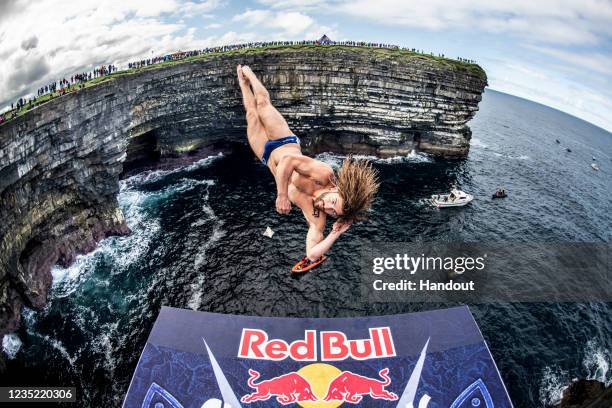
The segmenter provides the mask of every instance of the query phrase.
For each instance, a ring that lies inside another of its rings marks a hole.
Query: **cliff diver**
[[[356,160],[349,156],[343,163],[337,173],[327,164],[302,154],[299,139],[290,129],[285,119],[271,103],[269,93],[249,67],[237,65],[237,75],[246,112],[248,142],[254,153],[270,170],[275,179],[277,188],[276,211],[281,214],[289,214],[293,204],[301,209],[308,226],[306,237],[306,256],[293,267],[292,272],[305,272],[325,260],[325,254],[339,237],[348,230],[353,222],[365,220],[379,186],[376,172],[368,161]],[[329,234],[324,236],[327,215],[337,219]]]

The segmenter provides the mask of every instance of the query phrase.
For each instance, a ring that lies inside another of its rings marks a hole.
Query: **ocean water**
[[[103,240],[94,252],[80,257],[68,268],[54,267],[49,303],[42,312],[25,309],[22,329],[2,341],[9,369],[3,385],[74,385],[83,407],[120,406],[149,331],[162,305],[217,312],[273,316],[314,316],[327,317],[384,314],[423,310],[445,305],[419,304],[393,304],[371,305],[361,302],[359,287],[359,248],[371,241],[518,242],[610,242],[612,232],[612,134],[566,114],[525,100],[488,90],[471,125],[474,134],[467,159],[447,161],[420,154],[374,161],[383,181],[370,221],[353,227],[335,245],[325,266],[296,280],[289,275],[290,266],[304,253],[305,222],[295,208],[289,216],[280,216],[274,211],[275,187],[271,175],[246,149],[215,155],[179,169],[148,171],[122,181],[118,199],[133,235]],[[514,303],[470,306],[495,359],[516,408],[546,406],[559,400],[564,387],[574,378],[592,378],[612,383],[612,303]],[[476,196],[475,201],[460,210],[440,211],[425,202],[431,194],[445,192],[451,182]],[[491,193],[502,184],[510,194],[506,200],[490,200]],[[324,153],[318,157],[336,167],[342,156]],[[268,225],[276,232],[271,240],[261,235]],[[590,168],[594,157],[602,171]]]

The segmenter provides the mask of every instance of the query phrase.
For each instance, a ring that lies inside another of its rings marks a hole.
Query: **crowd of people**
[[[199,55],[219,53],[243,49],[252,49],[279,46],[310,45],[333,45],[359,47],[380,48],[409,51],[420,54],[433,56],[433,53],[427,53],[422,50],[414,48],[401,47],[393,44],[368,42],[346,41],[332,41],[325,35],[318,40],[284,41],[258,42],[252,42],[240,44],[234,44],[215,47],[203,48],[205,49],[182,52],[178,52],[159,57],[151,58],[130,62],[127,69],[136,69],[151,65],[162,63],[168,61],[173,61]],[[476,63],[472,60],[461,58],[457,58],[458,61],[469,63]],[[437,57],[445,57],[444,54],[438,54]]]
[[[127,64],[127,69],[138,69],[148,66],[163,63],[169,61],[175,61],[205,54],[212,54],[244,49],[263,48],[277,46],[312,45],[347,46],[356,47],[379,48],[408,51],[425,55],[434,56],[433,52],[427,53],[422,50],[384,43],[349,41],[332,41],[325,35],[318,40],[287,41],[253,42],[205,48],[200,50],[181,51],[161,56],[134,61]],[[14,104],[10,104],[12,109],[0,115],[0,124],[15,117],[19,111],[25,107],[30,108],[34,107],[50,98],[63,95],[74,90],[84,87],[85,82],[114,73],[118,71],[115,65],[109,64],[94,68],[91,72],[78,73],[70,77],[61,79],[38,89],[37,96],[29,99],[21,98]],[[474,64],[474,60],[458,57],[457,61]],[[50,95],[41,102],[39,98],[46,95]],[[438,57],[447,58],[442,54],[437,54]]]
[[[118,68],[114,65],[110,64],[94,68],[91,72],[84,72],[75,74],[69,78],[62,78],[54,82],[48,84],[37,89],[37,93],[36,97],[27,98],[23,97],[19,98],[15,103],[11,103],[11,109],[0,115],[0,124],[16,117],[19,111],[24,108],[29,109],[56,97],[61,96],[77,89],[83,88],[85,83],[90,80],[108,75],[117,72]],[[40,98],[48,94],[48,98]]]

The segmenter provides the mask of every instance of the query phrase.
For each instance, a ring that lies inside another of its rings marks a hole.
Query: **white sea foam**
[[[42,313],[46,313],[49,306],[48,303],[43,311],[36,311],[23,306],[22,311],[22,321],[27,331],[28,335],[40,338],[45,342],[49,344],[53,349],[57,350],[59,354],[69,362],[72,367],[83,350],[80,348],[72,355],[69,353],[60,340],[51,337],[47,335],[43,335],[35,331],[33,328],[37,318]],[[18,345],[21,345],[20,340]],[[4,347],[4,340],[3,345]]]
[[[412,150],[408,155],[402,156],[395,156],[387,158],[379,158],[374,156],[364,155],[355,155],[354,157],[358,159],[364,159],[383,164],[410,163],[425,163],[432,162],[432,157],[425,153],[419,152]]]
[[[71,367],[72,367],[78,358],[81,351],[81,349],[77,350],[74,355],[71,355],[60,340],[51,337],[47,335],[42,335],[38,333],[30,333],[33,335],[38,337],[42,339],[49,344],[53,348],[64,358],[68,361]]]
[[[105,250],[103,243],[99,247],[89,254],[77,256],[73,264],[66,268],[56,265],[51,271],[53,279],[52,290],[53,296],[56,298],[61,298],[67,296],[74,291],[89,274],[97,262],[99,253]]]
[[[600,381],[608,386],[612,383],[612,375],[610,368],[612,358],[609,351],[602,347],[594,340],[589,340],[585,347],[585,355],[582,364],[587,373],[587,379]],[[540,402],[546,406],[558,404],[561,400],[564,392],[568,387],[571,382],[575,380],[570,377],[567,371],[556,368],[545,367],[540,385]]]
[[[325,152],[324,153],[318,154],[315,158],[329,165],[333,168],[335,169],[339,169],[345,156],[343,156],[336,154]]]
[[[209,195],[208,189],[204,198],[202,209],[204,216],[199,220],[193,223],[192,222],[192,227],[199,227],[212,222],[213,224],[213,231],[211,236],[205,244],[194,257],[194,268],[197,270],[205,260],[207,251],[211,246],[225,235],[225,233],[222,228],[223,223],[214,213],[213,209],[207,204]],[[192,294],[187,304],[190,309],[199,310],[204,289],[205,283],[205,275],[202,273],[198,273],[197,277],[191,285]]]
[[[470,146],[473,148],[481,148],[485,149],[488,148],[488,145],[483,142],[479,139],[476,138],[472,138],[470,142]]]
[[[111,237],[101,241],[95,251],[86,255],[78,256],[73,264],[67,268],[57,266],[52,270],[53,278],[52,298],[68,296],[81,288],[84,282],[96,278],[95,286],[110,285],[108,277],[93,276],[93,272],[99,267],[101,262],[111,266],[109,273],[118,274],[125,272],[126,268],[142,258],[156,241],[162,231],[160,219],[154,212],[158,203],[162,203],[175,195],[184,193],[204,185],[205,194],[202,200],[202,218],[192,223],[192,227],[212,225],[212,235],[193,258],[196,266],[204,262],[207,249],[224,235],[221,222],[208,204],[208,187],[214,185],[214,180],[198,180],[189,177],[188,171],[208,165],[223,155],[217,155],[197,162],[191,165],[175,170],[150,172],[121,181],[118,202],[126,221],[132,232],[128,237]],[[118,342],[125,341],[119,338],[118,321],[99,325],[94,309],[76,302],[73,307],[73,321],[84,333],[92,336],[90,349],[102,355],[104,368],[113,376],[117,363],[114,358],[114,352]],[[41,338],[67,360],[70,365],[74,365],[82,353],[82,349],[71,354],[60,340],[36,332],[33,328],[40,312],[26,310],[24,314],[24,322],[29,335]],[[192,282],[192,298],[189,302],[190,307],[196,309],[200,307],[203,294],[204,275]],[[183,178],[172,178],[172,184],[165,186],[161,190],[150,191],[140,188],[143,184],[155,181],[161,181],[170,174],[182,175],[185,171]],[[12,338],[7,337],[5,350],[16,353],[18,349],[16,341]],[[111,309],[122,306],[109,299],[105,299]],[[127,295],[123,301],[128,302],[134,298]]]
[[[525,155],[520,155],[516,156],[512,155],[507,155],[506,157],[510,159],[517,160],[529,160],[530,158],[529,156]]]
[[[220,152],[218,155],[209,157],[198,161],[185,167],[171,170],[159,170],[136,175],[120,182],[120,190],[118,196],[118,203],[123,212],[127,224],[132,232],[130,235],[122,237],[111,237],[101,241],[98,246],[93,252],[83,255],[77,256],[74,263],[68,269],[57,265],[52,269],[54,297],[65,297],[76,291],[89,277],[99,263],[109,259],[113,267],[110,274],[120,274],[137,261],[147,252],[161,231],[161,224],[159,219],[148,213],[154,203],[167,200],[170,196],[182,193],[201,185],[214,185],[214,180],[200,180],[188,178],[183,178],[159,191],[140,191],[136,187],[147,182],[161,180],[167,175],[184,171],[189,171],[209,165],[215,160],[223,156]]]
[[[491,152],[492,154],[497,157],[502,157],[513,160],[530,160],[530,157],[526,155],[518,155],[518,156],[507,154],[503,154],[498,152],[492,151]]]
[[[161,169],[155,170],[148,170],[137,174],[121,181],[121,184],[128,187],[159,181],[169,175],[181,172],[189,172],[201,168],[206,167],[214,161],[223,157],[223,153],[219,152],[217,155],[206,157],[186,166],[176,168],[168,170]]]
[[[100,333],[92,343],[92,349],[104,355],[103,365],[109,373],[109,377],[113,379],[115,369],[117,365],[117,361],[114,357],[114,348],[111,339],[117,334],[118,322],[108,324],[104,324],[100,329]]]
[[[540,382],[540,388],[539,392],[540,402],[545,406],[555,405],[560,402],[564,391],[568,386],[570,381],[569,374],[565,371],[558,368],[545,367],[542,378]]]
[[[395,156],[387,158],[381,158],[370,155],[353,155],[354,159],[366,160],[380,164],[414,163],[428,163],[433,161],[432,157],[428,154],[412,150],[408,155],[402,156]],[[326,152],[317,155],[315,158],[329,165],[336,170],[340,168],[345,157],[347,156],[333,153]]]
[[[96,250],[87,254],[78,256],[73,264],[67,268],[56,266],[52,269],[53,281],[53,297],[66,297],[79,288],[83,282],[87,280],[98,264],[106,259],[111,259],[113,266],[111,273],[116,274],[122,272],[140,258],[148,249],[152,241],[162,228],[158,219],[147,217],[146,210],[146,202],[157,193],[147,193],[128,189],[124,189],[119,192],[118,200],[125,217],[126,221],[132,232],[129,236],[121,237],[111,237],[100,242]]]
[[[598,345],[596,341],[590,339],[585,348],[585,357],[583,361],[583,366],[588,374],[587,379],[593,379],[605,383],[608,387],[612,382],[612,373],[610,370],[611,361],[612,359],[611,352],[605,348]]]
[[[35,322],[36,317],[37,313],[41,313],[29,308],[25,306],[23,306],[21,311],[22,321],[26,328],[27,329],[32,326]]]
[[[192,294],[186,305],[193,310],[199,310],[204,292],[206,280],[204,273],[199,272],[196,278],[190,285]],[[197,270],[201,264],[206,260],[206,252],[214,242],[216,242],[225,235],[225,231],[221,230],[220,225],[215,227],[212,236],[194,258],[194,265]]]
[[[5,334],[2,340],[2,347],[4,352],[8,357],[10,359],[14,359],[21,348],[22,344],[21,340],[16,333]]]

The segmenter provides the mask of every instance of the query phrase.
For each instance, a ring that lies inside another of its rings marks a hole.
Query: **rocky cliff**
[[[388,156],[408,153],[415,146],[426,152],[444,156],[465,156],[469,148],[470,131],[466,123],[477,111],[482,92],[487,83],[484,71],[476,65],[395,50],[333,46],[298,46],[263,50],[259,49],[204,56],[110,76],[97,84],[52,100],[1,126],[0,131],[0,308],[0,334],[13,330],[18,326],[21,304],[39,308],[44,305],[51,280],[50,269],[57,262],[68,264],[76,254],[91,250],[99,240],[108,235],[129,233],[117,204],[118,180],[125,167],[133,167],[141,160],[182,154],[219,141],[245,141],[245,118],[234,69],[238,63],[250,65],[269,89],[273,103],[286,117],[292,130],[303,139],[305,150],[315,153],[321,151],[351,152]]]
[[[589,408],[612,407],[612,386],[607,386],[602,382],[595,380],[580,379],[574,381],[563,391],[562,400],[551,408]]]

